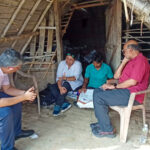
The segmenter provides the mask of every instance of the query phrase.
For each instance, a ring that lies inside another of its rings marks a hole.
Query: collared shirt
[[[119,83],[121,83],[129,79],[133,79],[137,81],[138,83],[134,86],[132,86],[128,88],[131,93],[134,92],[143,91],[141,90],[146,90],[148,88],[149,80],[150,70],[150,66],[146,57],[143,56],[142,53],[138,53],[140,54],[133,59],[128,62],[124,68],[122,72],[121,76],[119,80]],[[144,95],[142,93],[141,95],[137,95],[135,99],[140,103],[142,103],[144,99]]]
[[[105,83],[106,83],[107,79],[113,78],[113,74],[111,69],[107,64],[103,63],[102,63],[101,67],[98,71],[93,64],[88,65],[86,69],[85,75],[86,76],[84,77],[89,79],[88,87],[90,87],[97,88],[101,86]]]
[[[10,84],[9,79],[7,74],[4,74],[2,70],[1,69],[0,67],[0,90],[2,87],[2,85],[9,85]]]
[[[56,82],[60,79],[58,78],[61,77],[65,75],[67,77],[73,77],[73,76],[77,79],[74,81],[68,81],[70,84],[72,89],[75,90],[75,89],[83,84],[82,70],[82,66],[80,62],[79,61],[75,61],[69,69],[68,66],[69,65],[67,65],[65,60],[61,61],[58,67],[57,71]]]

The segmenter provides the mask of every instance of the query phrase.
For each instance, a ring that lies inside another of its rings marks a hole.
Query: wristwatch
[[[117,83],[114,83],[114,87],[117,88]]]

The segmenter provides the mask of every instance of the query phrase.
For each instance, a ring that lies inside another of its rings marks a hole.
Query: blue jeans
[[[55,99],[56,106],[57,105],[61,106],[66,100],[65,99],[66,96],[69,91],[72,91],[72,89],[69,83],[68,82],[64,82],[62,86],[66,88],[67,90],[67,92],[66,93],[61,95],[60,91],[57,84],[58,83],[51,85],[50,89],[52,94]]]
[[[55,101],[56,105],[57,105],[61,106],[65,101],[66,103],[66,99],[65,98],[68,92],[71,91],[72,91],[71,84],[70,86],[69,82],[65,81],[66,82],[63,82],[62,86],[66,88],[67,90],[67,92],[66,93],[61,95],[60,92],[59,88],[58,87],[57,83],[56,83],[52,85],[51,85],[50,89],[52,94],[55,99]],[[78,87],[73,91],[78,91],[81,87],[82,86]]]
[[[102,131],[105,132],[112,132],[113,130],[112,123],[111,125],[110,119],[108,113],[108,107],[111,106],[127,106],[129,101],[130,93],[128,89],[119,89],[109,90],[105,90],[105,91],[99,88],[98,88],[94,90],[93,99],[95,115],[98,120],[98,122]]]
[[[22,116],[21,114],[22,110],[22,106],[21,103],[18,103],[18,104],[6,107],[0,107],[0,134],[1,146],[1,150],[12,150],[14,146],[15,142],[15,136],[17,136],[21,131],[21,120]],[[5,98],[12,97],[2,92],[0,92],[0,98]]]

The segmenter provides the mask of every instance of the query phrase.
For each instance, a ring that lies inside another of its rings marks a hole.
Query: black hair
[[[139,44],[131,44],[127,45],[127,48],[130,48],[134,50],[141,51],[141,48]]]
[[[0,56],[0,66],[3,67],[11,67],[9,66],[14,67],[20,65],[24,64],[23,63],[23,58],[18,51],[15,50],[11,48],[7,48]]]
[[[98,63],[100,63],[104,60],[103,59],[102,55],[100,55],[96,54],[93,60],[94,61]]]

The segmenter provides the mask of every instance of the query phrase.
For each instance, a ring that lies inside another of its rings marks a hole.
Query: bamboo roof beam
[[[22,7],[26,0],[20,0],[20,2],[17,8],[11,18],[9,22],[5,28],[1,36],[1,37],[5,37],[5,36],[11,25],[15,19],[17,15]]]
[[[63,9],[70,1],[71,0],[66,0],[63,5],[62,8]]]
[[[34,28],[32,32],[35,32],[38,28],[42,21],[45,15],[51,6],[54,0],[51,0],[48,4],[44,11],[43,12],[39,20]],[[32,35],[27,41],[23,47],[21,51],[21,54],[23,54],[26,48],[30,42],[32,38]]]
[[[35,4],[31,10],[29,14],[25,20],[21,28],[17,34],[18,35],[20,35],[23,31],[28,23],[30,19],[39,5],[42,0],[37,0]],[[15,40],[12,45],[13,48],[17,42],[17,40]]]
[[[102,2],[107,1],[109,0],[90,0],[92,1],[87,1],[78,3],[77,5],[81,5],[93,3]]]
[[[134,0],[126,0],[127,5],[131,10],[134,6],[133,12],[137,15],[137,19],[141,21],[142,19],[144,23],[150,30],[150,19],[149,14],[150,10],[149,12],[150,8],[150,4],[149,1],[136,0],[134,4]],[[121,0],[122,2],[125,0]]]
[[[39,32],[31,32],[33,33],[28,33],[17,36],[13,36],[0,38],[0,43],[4,42],[15,41],[13,40],[18,40],[30,37],[30,36],[34,37],[33,36],[39,35]]]
[[[110,3],[108,2],[105,2],[101,3],[96,3],[83,5],[79,6],[81,5],[77,6],[73,7],[76,9],[86,8],[99,6],[108,5]]]

